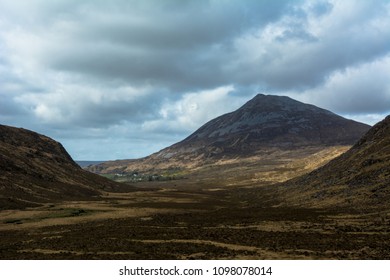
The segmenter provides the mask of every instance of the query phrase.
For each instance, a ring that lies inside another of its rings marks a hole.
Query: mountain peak
[[[270,151],[289,151],[304,150],[311,147],[315,150],[325,149],[334,146],[351,146],[371,127],[367,125],[343,118],[326,110],[308,104],[302,103],[286,96],[281,96],[258,94],[234,112],[228,113],[209,121],[184,140],[142,159],[118,163],[102,164],[90,170],[105,173],[110,170],[147,170],[186,167],[184,166],[198,167],[202,165],[230,159],[243,159],[255,156],[262,156]]]
[[[274,146],[278,147],[316,145],[352,145],[369,129],[368,125],[345,119],[329,111],[317,107],[313,105],[303,103],[286,96],[282,96],[258,94],[236,111],[226,114],[208,122],[179,144],[192,143],[195,141],[202,141],[202,145],[222,146],[226,144],[231,148],[233,146],[241,151],[246,151],[261,146]]]
[[[248,105],[257,104],[264,104],[281,103],[285,103],[289,101],[290,101],[294,100],[286,96],[271,95],[261,94],[263,93],[259,93],[255,96],[244,105],[244,106]]]
[[[261,110],[265,112],[271,112],[294,111],[322,111],[322,113],[333,114],[329,111],[319,108],[313,105],[303,103],[293,99],[287,96],[271,95],[267,95],[259,93],[240,108],[246,110],[253,110],[251,109]]]
[[[289,97],[280,95],[276,95],[268,94],[258,93],[250,100],[247,102],[255,101],[259,101],[268,102],[276,100],[281,100],[283,99],[288,100],[286,99],[292,100],[294,100]]]

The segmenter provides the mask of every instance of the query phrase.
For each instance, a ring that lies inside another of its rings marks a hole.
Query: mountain
[[[312,147],[323,147],[352,145],[369,129],[368,125],[345,119],[331,112],[312,105],[302,103],[288,97],[259,94],[235,111],[216,118],[208,122],[182,141],[162,150],[143,159],[108,162],[90,167],[89,170],[98,173],[129,172],[136,170],[159,170],[173,168],[195,168],[212,163],[232,159],[251,157],[260,153],[266,153],[273,149],[284,150],[291,150]]]
[[[364,210],[375,208],[389,208],[390,196],[390,115],[369,130],[351,149],[322,167],[304,176],[292,180],[283,185],[282,192],[287,203],[299,205],[317,206],[341,206],[345,207],[352,206],[356,209]]]
[[[268,145],[281,147],[302,146],[323,144],[327,145],[346,144],[354,143],[369,126],[349,120],[347,120],[328,111],[308,104],[301,103],[288,97],[259,94],[236,111],[221,116],[207,123],[187,138],[173,147],[178,148],[187,147],[192,145],[197,142],[210,147],[215,147],[214,152],[218,154],[222,152],[229,153],[241,153],[250,152],[260,146]],[[221,147],[221,151],[218,151],[218,147]]]
[[[124,189],[123,185],[111,181],[102,177],[83,170],[75,163],[66,151],[61,144],[43,135],[24,129],[0,125],[0,209],[10,209],[39,206],[43,203],[62,200],[92,199],[100,195],[102,190],[115,190]]]

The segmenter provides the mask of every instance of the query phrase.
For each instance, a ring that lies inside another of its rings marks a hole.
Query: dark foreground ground
[[[275,200],[269,190],[243,188],[224,190],[213,188],[185,188],[185,191],[167,182],[152,186],[158,189],[150,190],[141,185],[142,191],[134,193],[114,194],[107,193],[101,201],[87,202],[80,201],[69,204],[52,204],[36,209],[0,211],[0,259],[390,259],[390,222],[387,218],[387,213],[356,211],[352,209],[307,209],[275,207]]]

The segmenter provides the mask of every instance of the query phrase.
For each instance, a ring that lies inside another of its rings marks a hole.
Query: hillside
[[[129,188],[83,170],[75,163],[66,151],[61,144],[43,135],[24,129],[0,125],[0,209],[8,209],[38,206],[42,203],[60,200],[91,199],[100,195],[102,190],[108,190],[113,191],[125,188]]]
[[[272,161],[276,159],[281,160],[286,159],[288,164],[291,158],[300,158],[317,153],[325,149],[338,146],[344,151],[346,146],[351,146],[369,129],[368,125],[345,119],[333,113],[315,106],[299,102],[288,97],[259,94],[235,111],[218,117],[208,122],[182,141],[164,149],[143,159],[114,161],[91,166],[88,170],[98,173],[130,173],[134,171],[153,172],[157,170],[196,169],[207,165],[222,164],[247,160],[254,162],[264,159]]]
[[[350,150],[331,161],[323,167],[316,170],[305,176],[291,180],[283,186],[282,191],[287,203],[304,206],[330,206],[328,205],[347,207],[352,206],[362,210],[372,208],[388,208],[390,200],[390,115],[369,130]]]

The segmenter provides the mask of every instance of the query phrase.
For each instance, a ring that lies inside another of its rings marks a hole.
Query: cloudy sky
[[[372,124],[390,114],[390,1],[342,0],[301,0],[297,1],[235,0],[109,0],[57,0],[0,0],[0,123],[30,129],[49,136],[61,142],[75,160],[101,160],[142,157],[157,151],[184,138],[208,120],[236,109],[257,93],[284,95],[325,108],[349,118]]]

